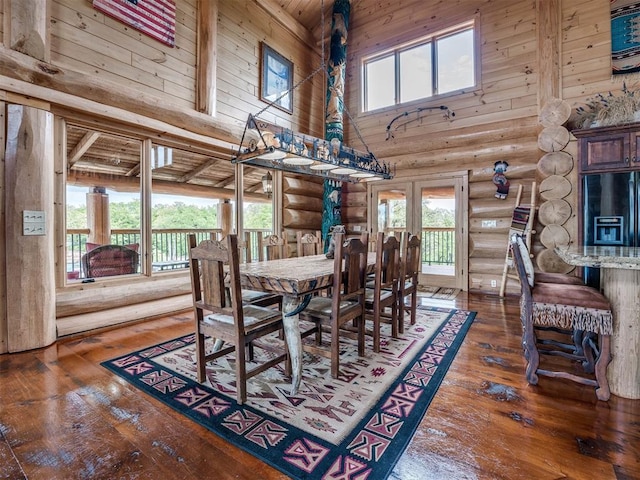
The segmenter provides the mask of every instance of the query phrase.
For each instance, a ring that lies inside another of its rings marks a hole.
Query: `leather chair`
[[[91,278],[122,275],[137,273],[139,264],[139,255],[137,251],[138,244],[126,245],[109,245],[96,246],[88,251],[82,256],[81,261],[83,272],[85,278]]]
[[[510,246],[521,286],[521,318],[523,329],[522,343],[527,364],[526,375],[528,383],[536,386],[540,375],[571,380],[578,383],[595,387],[597,399],[605,401],[611,397],[606,372],[607,367],[611,360],[610,337],[612,333],[613,321],[610,303],[599,291],[590,286],[554,283],[537,283],[529,253],[521,236],[513,235],[510,240]],[[541,354],[564,357],[570,360],[581,362],[585,375],[574,373],[570,366],[564,370],[553,370],[541,366]],[[569,334],[574,340],[577,334],[582,340],[580,350],[571,343],[563,344],[554,340],[545,340],[540,337],[547,331]],[[595,379],[587,375],[592,369],[595,374]]]

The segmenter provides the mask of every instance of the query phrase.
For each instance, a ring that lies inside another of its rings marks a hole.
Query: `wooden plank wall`
[[[197,0],[176,0],[176,48],[171,48],[134,29],[95,10],[89,1],[69,0],[51,0],[51,62],[62,67],[101,77],[155,96],[164,101],[195,109],[196,81]],[[217,116],[224,120],[245,122],[249,113],[255,114],[268,105],[259,100],[260,41],[266,40],[269,45],[294,63],[294,85],[320,65],[320,53],[272,18],[252,0],[218,0],[217,105]],[[261,117],[273,122],[302,129],[316,135],[322,135],[321,112],[324,99],[323,75],[318,75],[297,88],[294,94],[294,115],[270,107]]]

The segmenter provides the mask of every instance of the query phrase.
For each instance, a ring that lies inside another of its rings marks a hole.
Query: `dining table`
[[[295,395],[299,388],[302,375],[302,341],[299,320],[299,314],[307,305],[313,294],[329,287],[333,284],[334,260],[322,255],[309,256],[245,263],[240,265],[241,284],[243,288],[283,295],[282,312],[285,338],[291,359],[292,375],[292,387],[291,394]],[[375,265],[376,256],[375,252],[369,252],[367,258],[368,270],[372,270]]]
[[[612,359],[607,370],[607,376],[612,394],[629,399],[640,399],[640,248],[634,247],[598,245],[594,246],[555,247],[555,252],[562,260],[571,265],[586,267],[600,267],[600,282],[605,296],[611,304],[613,317],[613,333],[611,337],[611,349]]]

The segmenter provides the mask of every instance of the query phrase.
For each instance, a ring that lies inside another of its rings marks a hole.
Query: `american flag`
[[[125,23],[159,41],[171,46],[175,46],[175,28],[176,8],[174,0],[93,0],[93,4],[94,8],[112,17]]]

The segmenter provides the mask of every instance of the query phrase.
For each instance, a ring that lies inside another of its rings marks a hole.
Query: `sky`
[[[153,206],[162,205],[170,205],[179,202],[189,205],[193,205],[201,207],[215,205],[220,201],[216,199],[207,199],[203,198],[182,196],[159,194],[152,194],[152,202]],[[81,206],[86,205],[86,193],[90,190],[86,187],[67,186],[67,205],[74,206]],[[139,193],[127,193],[108,190],[110,203],[125,203],[133,200],[139,197]]]

